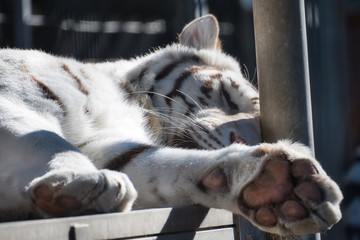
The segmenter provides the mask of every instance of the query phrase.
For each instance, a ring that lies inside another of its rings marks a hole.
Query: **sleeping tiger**
[[[179,42],[136,59],[102,63],[82,63],[71,59],[52,56],[40,51],[4,49],[0,51],[0,205],[0,216],[3,221],[26,218],[30,215],[40,217],[71,216],[92,213],[102,213],[152,207],[179,206],[198,204],[208,207],[226,209],[236,214],[242,215],[262,230],[285,236],[326,231],[342,217],[339,207],[342,197],[339,187],[327,175],[305,146],[285,140],[272,144],[262,143],[259,120],[259,98],[257,90],[244,77],[236,60],[221,51],[218,22],[214,16],[208,15],[194,20],[185,27],[179,36]]]

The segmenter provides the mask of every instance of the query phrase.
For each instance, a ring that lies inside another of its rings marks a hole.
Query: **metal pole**
[[[264,142],[274,142],[280,139],[290,139],[304,143],[314,149],[314,144],[312,130],[312,120],[309,75],[306,35],[305,10],[303,0],[253,0],[254,24],[258,75],[260,95],[261,121]],[[320,240],[320,234],[313,235],[304,235],[302,239],[311,240],[313,239]]]

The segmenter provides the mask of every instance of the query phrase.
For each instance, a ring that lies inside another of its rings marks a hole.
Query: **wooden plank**
[[[0,224],[0,239],[6,239],[10,240],[14,239],[35,239],[39,240],[44,239],[68,239],[79,235],[79,238],[88,238],[85,236],[90,236],[94,239],[107,239],[116,238],[137,237],[161,234],[181,232],[187,232],[202,229],[212,228],[220,226],[234,226],[232,213],[224,210],[214,209],[209,209],[197,206],[190,207],[153,209],[133,211],[129,213],[119,213],[103,214],[87,216],[39,220],[4,223]]]
[[[140,238],[136,238],[133,240],[232,240],[236,239],[235,236],[235,232],[234,228],[224,228],[220,229],[206,230],[201,231],[184,233],[174,234],[165,235]]]

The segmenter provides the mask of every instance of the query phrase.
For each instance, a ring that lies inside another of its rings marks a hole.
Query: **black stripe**
[[[167,97],[165,100],[166,104],[170,107],[171,107],[171,102],[174,97],[178,97],[182,98],[182,99],[187,106],[189,110],[188,113],[193,112],[193,110],[198,106],[194,104],[187,101],[187,96],[183,94],[179,91],[177,90],[181,89],[183,82],[194,73],[193,68],[193,67],[190,68],[186,69],[175,81],[173,89],[166,95]],[[209,94],[207,93],[213,90],[205,87],[202,87],[201,90],[207,98],[211,98]]]
[[[173,97],[178,96],[184,96],[178,91],[176,90],[180,89],[182,84],[183,84],[184,80],[186,80],[192,73],[192,72],[187,70],[181,74],[175,81],[174,87],[173,88],[167,95],[166,101],[169,106],[171,106],[170,102]]]
[[[130,83],[135,84],[135,83],[139,83],[143,80],[142,79],[145,75],[148,70],[146,66],[140,73],[137,77],[138,78],[130,79]]]
[[[197,187],[200,188],[198,189],[204,193],[207,193],[207,190],[202,181],[200,181],[197,183]]]
[[[164,78],[170,74],[179,64],[186,62],[192,61],[196,62],[200,62],[200,58],[198,56],[194,55],[190,56],[185,56],[182,58],[167,65],[156,75],[155,80],[156,81],[158,81]]]
[[[192,113],[191,113],[189,109],[187,109],[186,113],[185,111],[185,116],[189,117],[189,115],[190,117]]]
[[[200,146],[195,140],[194,138],[190,138],[191,134],[189,134],[189,132],[186,128],[181,134],[177,135],[174,136],[174,137],[169,144],[170,145],[178,148],[193,149],[204,149],[204,147]]]
[[[200,140],[205,144],[209,146],[210,148],[215,149],[217,148],[215,147],[205,139],[195,130],[194,129],[193,127],[190,127],[191,132],[189,132],[189,134],[190,136],[192,132],[198,139],[199,140]],[[200,147],[200,144],[199,145]]]
[[[78,149],[80,149],[93,142],[94,141],[91,140],[84,142],[78,145],[77,146]]]
[[[71,71],[69,67],[64,63],[63,62],[62,67],[64,70],[65,71],[75,80],[77,84],[80,91],[86,95],[90,94],[89,93],[88,90],[85,89],[81,81],[78,76],[74,75]]]
[[[196,105],[191,103],[186,100],[186,95],[177,90],[180,89],[183,82],[185,80],[193,73],[186,71],[175,81],[175,85],[172,91],[166,95],[167,97],[165,100],[168,106],[171,107],[171,99],[174,99],[174,97],[180,97],[184,102],[187,106],[188,109],[187,114],[189,114],[193,111],[196,106]]]
[[[204,127],[201,127],[202,131],[204,131],[209,137],[211,139],[221,146],[224,147],[226,146],[222,143],[214,136]]]
[[[130,163],[132,159],[133,159],[138,155],[150,149],[154,148],[154,146],[144,145],[140,145],[130,150],[119,155],[113,159],[108,162],[105,167],[106,169],[115,170],[119,170],[123,168],[129,163]]]
[[[201,85],[200,91],[209,99],[211,99],[210,93],[213,89],[213,85],[214,83],[212,79],[210,80],[206,80],[204,81],[202,87]]]
[[[203,86],[201,86],[200,91],[209,99],[211,99],[211,97],[210,93],[213,89],[213,79],[221,80],[220,79],[222,78],[222,74],[221,73],[217,73],[217,74],[210,75],[209,78],[212,80],[207,80],[203,82]],[[217,68],[216,70],[218,70]]]
[[[186,102],[186,97],[183,95],[181,96],[183,100],[188,107],[188,109],[190,113],[193,112],[194,112],[194,108],[198,107],[197,106],[197,105],[191,103],[187,101]]]
[[[154,90],[154,86],[153,86],[149,89],[148,94],[151,99],[153,99],[154,95],[155,97]]]
[[[215,128],[215,130],[218,134],[219,136],[223,136],[223,135],[219,128]]]
[[[200,91],[209,99],[211,99],[210,93],[212,90],[212,88],[208,88],[203,86],[201,86]]]
[[[234,110],[239,111],[239,107],[231,100],[230,95],[225,89],[223,85],[223,83],[221,83],[221,90],[224,97],[227,103],[232,110]]]
[[[198,97],[199,102],[204,106],[208,106],[210,105],[206,102],[204,98],[200,97]]]
[[[62,102],[54,92],[48,87],[43,83],[36,78],[36,77],[32,75],[24,64],[22,64],[23,69],[28,76],[40,87],[42,91],[46,96],[47,98],[52,100],[59,104],[61,108],[64,108],[64,104]]]
[[[120,83],[119,86],[126,94],[126,98],[129,98],[130,99],[132,95],[133,91],[133,90],[130,83],[126,82],[124,83]]]

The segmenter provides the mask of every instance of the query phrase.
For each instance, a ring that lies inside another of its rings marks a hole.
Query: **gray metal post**
[[[253,0],[254,22],[257,63],[260,96],[261,120],[263,139],[267,142],[274,142],[280,139],[284,139],[289,138],[303,143],[314,149],[313,143],[311,106],[306,36],[305,9],[303,0]],[[302,236],[302,239],[320,239],[320,234]]]
[[[14,19],[15,25],[15,46],[19,48],[31,48],[32,46],[32,31],[31,26],[28,25],[27,22],[28,21],[32,11],[32,4],[31,0],[15,0],[14,2],[13,9],[15,14]]]

